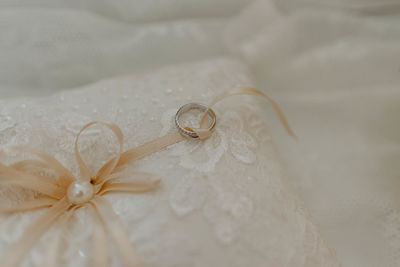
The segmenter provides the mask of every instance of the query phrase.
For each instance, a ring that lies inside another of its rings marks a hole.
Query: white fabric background
[[[272,95],[282,106],[300,138],[296,143],[284,134],[276,119],[269,118],[278,150],[296,188],[324,235],[336,250],[344,266],[400,266],[400,213],[399,194],[400,126],[399,122],[400,102],[400,5],[398,1],[367,0],[341,1],[271,1],[229,0],[210,1],[181,0],[157,1],[0,1],[0,96],[43,95],[78,86],[107,77],[141,71],[171,64],[225,56],[235,57],[249,65],[260,88]]]

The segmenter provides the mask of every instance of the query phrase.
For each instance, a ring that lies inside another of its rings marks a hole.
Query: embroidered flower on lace
[[[252,200],[239,190],[232,188],[228,191],[225,184],[221,182],[218,176],[214,174],[205,175],[198,172],[192,172],[182,178],[174,187],[169,196],[170,205],[175,214],[179,217],[185,216],[196,210],[202,210],[205,217],[213,226],[216,238],[224,244],[228,244],[235,240],[236,236],[240,233],[239,229],[243,225],[250,219],[253,209],[253,204]]]
[[[226,190],[218,181],[220,177],[212,175],[209,178],[210,193],[209,200],[203,208],[203,214],[214,227],[215,234],[218,240],[225,244],[228,244],[234,241],[240,234],[240,228],[246,224],[251,217],[253,212],[253,201],[243,192],[236,190]]]

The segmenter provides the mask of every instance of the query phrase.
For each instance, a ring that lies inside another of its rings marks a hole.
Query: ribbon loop
[[[115,167],[119,160],[123,147],[123,134],[120,128],[115,124],[110,122],[102,121],[95,121],[87,124],[81,129],[76,138],[74,147],[75,151],[75,155],[80,169],[80,180],[85,181],[91,181],[92,177],[91,173],[87,166],[83,160],[80,154],[78,145],[79,143],[79,139],[82,133],[88,128],[93,125],[98,124],[102,124],[108,128],[114,133],[118,140],[119,144],[119,151],[117,157],[110,161],[101,168],[97,174],[95,179],[99,179],[100,180],[111,173]]]

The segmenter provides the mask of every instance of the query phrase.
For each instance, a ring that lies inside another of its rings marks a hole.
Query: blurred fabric
[[[274,0],[257,1],[243,0],[160,0],[132,1],[124,0],[106,1],[18,0],[8,1],[0,0],[0,97],[31,96],[47,95],[57,91],[70,89],[109,77],[155,69],[162,66],[222,57],[230,57],[240,60],[250,68],[259,88],[264,90],[279,102],[300,139],[296,142],[287,137],[276,119],[268,113],[271,130],[281,158],[298,193],[331,246],[335,248],[344,267],[371,266],[400,266],[400,17],[400,2],[387,0],[326,0],[322,1]]]

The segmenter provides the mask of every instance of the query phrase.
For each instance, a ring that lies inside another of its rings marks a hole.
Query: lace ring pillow
[[[217,95],[240,84],[251,84],[245,68],[235,60],[220,60],[167,67],[156,72],[107,80],[76,90],[41,99],[15,99],[1,102],[0,125],[1,162],[0,193],[2,212],[0,216],[0,248],[3,266],[187,266],[339,266],[335,254],[326,244],[286,182],[266,128],[264,101],[251,96],[231,97],[214,107],[218,122],[212,134],[203,138],[184,138],[177,133],[174,118],[177,108],[189,102],[210,103]],[[183,123],[192,127],[201,120],[203,111],[189,115],[182,114]],[[185,128],[181,134],[193,134],[193,128]],[[113,123],[87,124],[98,120]],[[81,183],[76,183],[71,177],[79,177]]]

